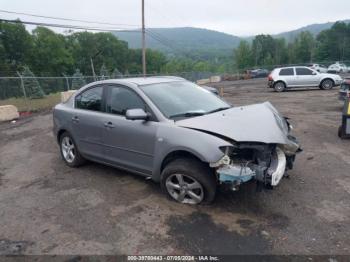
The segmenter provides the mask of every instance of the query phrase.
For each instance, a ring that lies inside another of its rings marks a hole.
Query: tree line
[[[27,31],[24,25],[20,23],[14,23],[0,22],[0,74],[3,76],[13,75],[17,71],[21,72],[24,66],[28,66],[33,73],[37,76],[55,76],[72,75],[78,68],[83,75],[92,75],[92,62],[98,76],[102,67],[106,67],[110,73],[116,70],[122,73],[135,74],[142,72],[141,63],[141,49],[129,49],[127,43],[118,39],[111,33],[72,32],[64,35],[57,33],[45,27],[37,27],[31,33]],[[149,73],[159,72],[162,66],[166,63],[166,56],[160,52],[153,50],[148,50],[147,64]]]
[[[115,76],[138,74],[142,73],[141,62],[141,49],[130,49],[127,43],[120,40],[111,33],[73,32],[68,32],[64,34],[57,33],[45,27],[37,27],[29,33],[23,24],[19,23],[0,22],[0,76],[16,76],[17,72],[30,74],[29,70],[36,76],[71,76],[76,73],[86,76],[93,75],[92,68],[93,64],[96,75]],[[315,38],[310,32],[302,32],[292,41],[288,42],[283,38],[274,38],[269,35],[258,35],[251,41],[242,40],[238,47],[234,49],[233,56],[222,57],[222,52],[213,50],[208,51],[208,59],[200,58],[196,59],[191,56],[167,56],[161,52],[152,49],[147,50],[147,71],[151,74],[173,74],[181,72],[207,72],[228,73],[255,67],[270,67],[277,65],[302,63],[350,60],[350,25],[342,22],[337,22],[330,29],[322,31]]]
[[[245,40],[241,41],[238,47],[234,51],[234,55],[235,67],[240,70],[256,67],[271,67],[275,65],[300,64],[315,62],[328,64],[337,61],[345,61],[350,60],[350,23],[336,22],[331,28],[320,32],[315,38],[309,31],[304,31],[298,34],[293,41],[288,42],[283,38],[274,38],[269,35],[257,35],[251,43]]]

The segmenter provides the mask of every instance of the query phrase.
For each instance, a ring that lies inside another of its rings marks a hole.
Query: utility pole
[[[145,78],[147,73],[146,68],[146,51],[145,34],[145,19],[144,8],[145,10],[144,4],[144,0],[142,0],[142,61],[143,75]]]

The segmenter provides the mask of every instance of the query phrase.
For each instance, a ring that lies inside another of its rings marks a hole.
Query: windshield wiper
[[[205,113],[208,114],[209,114],[221,111],[226,110],[232,108],[230,107],[222,107],[218,108],[208,112]]]
[[[188,117],[201,116],[207,113],[203,112],[186,112],[184,113],[175,114],[168,117],[171,118],[184,117]]]

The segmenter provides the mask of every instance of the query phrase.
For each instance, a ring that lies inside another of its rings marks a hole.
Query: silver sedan
[[[162,188],[169,197],[181,203],[196,204],[213,201],[218,185],[226,186],[236,191],[240,184],[253,180],[269,188],[277,186],[287,170],[292,168],[296,154],[300,149],[297,141],[290,133],[291,128],[287,120],[268,102],[244,107],[233,107],[209,91],[183,79],[172,77],[152,77],[109,80],[92,83],[78,90],[67,102],[59,104],[53,109],[54,133],[59,144],[62,158],[69,167],[77,167],[89,160],[120,168],[160,182]]]

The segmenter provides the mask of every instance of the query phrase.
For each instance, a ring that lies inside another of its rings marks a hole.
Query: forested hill
[[[194,50],[201,51],[217,49],[224,50],[231,50],[239,44],[240,39],[241,38],[224,33],[212,30],[203,29],[187,27],[182,28],[152,28],[148,29],[146,35],[147,47],[152,49],[163,50],[171,53],[173,50],[175,54],[178,51],[192,51]],[[120,39],[128,42],[130,48],[141,48],[141,35],[140,31],[128,32],[119,31],[114,34]]]
[[[274,35],[272,36],[280,38],[281,37],[285,38],[288,41],[292,41],[300,32],[305,31],[309,31],[313,36],[317,36],[320,32],[324,30],[329,29],[333,26],[335,22],[329,22],[327,23],[313,24],[302,27],[298,29]],[[350,21],[350,19],[346,20],[342,20],[342,22],[349,23]]]
[[[255,37],[240,37],[212,30],[189,27],[183,27],[181,28],[151,28],[147,29],[146,39],[148,48],[164,51],[171,53],[196,52],[201,53],[210,51],[215,51],[221,53],[226,52],[230,52],[239,45],[240,40],[251,40]],[[314,24],[305,26],[298,29],[273,35],[272,36],[276,38],[285,38],[288,42],[293,40],[301,31],[309,31],[314,37],[323,30],[331,28],[335,22],[327,22],[329,23]],[[140,31],[129,31],[127,32],[119,31],[114,33],[120,39],[128,42],[130,48],[141,48],[141,35]],[[347,23],[350,22],[350,20],[343,20]]]

